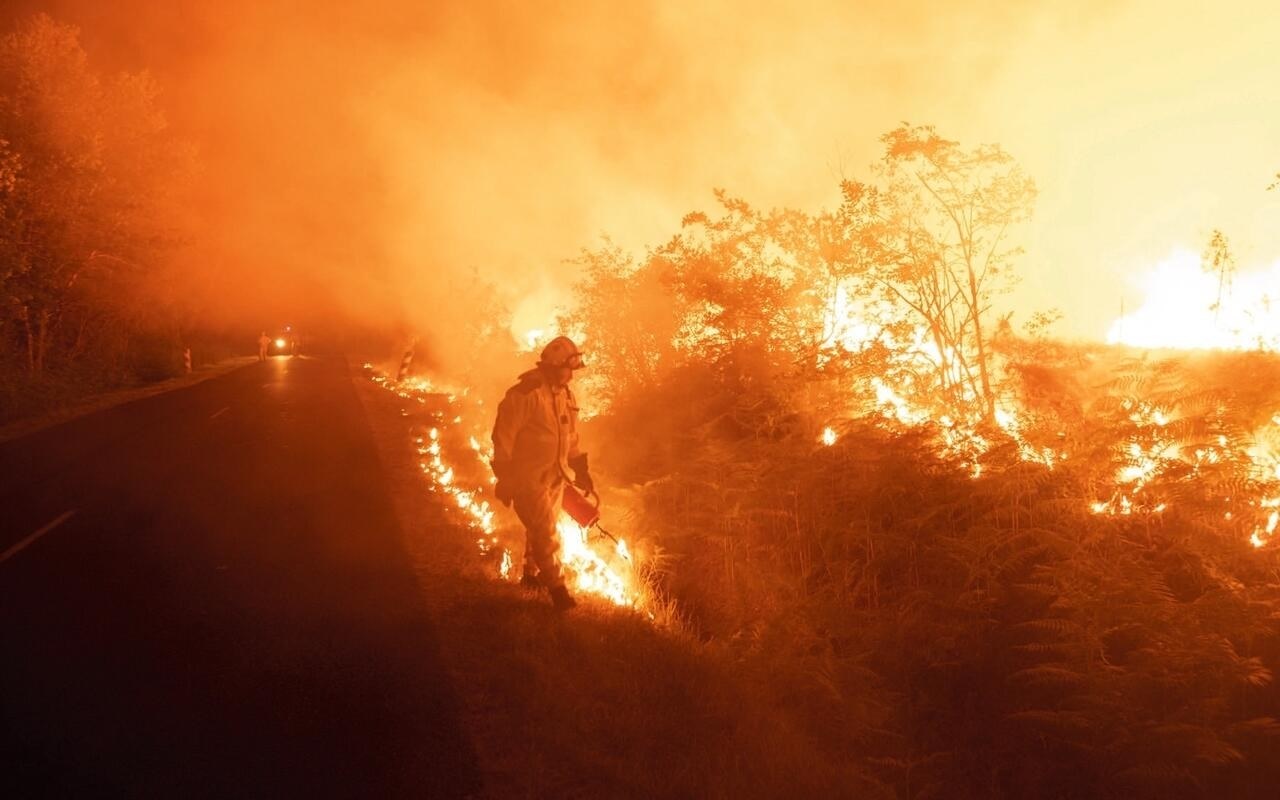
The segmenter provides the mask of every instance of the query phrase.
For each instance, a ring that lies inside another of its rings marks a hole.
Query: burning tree
[[[932,126],[903,126],[881,137],[887,146],[882,166],[888,185],[884,196],[884,226],[880,229],[883,252],[879,265],[881,280],[925,325],[934,348],[939,385],[955,406],[974,398],[987,420],[996,414],[989,318],[993,294],[1009,290],[1015,277],[1012,264],[1023,250],[1009,242],[1013,227],[1029,219],[1036,194],[1035,184],[999,145],[983,145],[966,150],[956,142],[940,137]]]
[[[766,435],[781,425],[792,430],[802,414],[806,436],[834,420],[861,416],[873,410],[906,425],[936,422],[950,452],[976,470],[978,457],[992,446],[989,433],[1001,429],[1037,462],[1051,459],[1023,439],[1016,415],[998,406],[999,372],[991,346],[996,327],[990,320],[993,295],[1012,286],[1018,248],[1011,243],[1013,228],[1030,217],[1035,185],[998,145],[964,149],[927,128],[903,128],[883,136],[888,147],[874,182],[844,181],[841,204],[833,210],[760,209],[718,190],[719,214],[696,212],[686,215],[677,234],[638,261],[610,246],[584,254],[577,323],[582,324],[600,368],[593,381],[608,374],[604,395],[636,397],[636,391],[654,388],[676,369],[708,378],[721,398],[719,418],[740,429]]]
[[[828,353],[835,338],[830,309],[843,276],[839,240],[844,232],[834,214],[813,216],[790,209],[764,211],[717,191],[721,214],[688,213],[676,235],[638,262],[610,245],[584,254],[579,262],[585,274],[577,289],[578,307],[573,319],[586,331],[598,375],[607,375],[606,399],[630,396],[661,383],[673,370],[704,372],[717,386],[742,388],[750,404],[784,385],[813,380],[837,354]]]

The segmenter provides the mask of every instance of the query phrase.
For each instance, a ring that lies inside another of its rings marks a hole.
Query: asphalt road
[[[460,727],[453,690],[438,656],[433,629],[406,555],[364,415],[341,360],[281,357],[181,390],[110,409],[0,446],[0,797],[462,797],[479,790],[474,754]]]

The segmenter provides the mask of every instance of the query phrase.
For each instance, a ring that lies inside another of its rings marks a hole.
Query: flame
[[[496,481],[489,467],[493,448],[484,446],[474,433],[467,435],[465,447],[457,447],[473,459],[461,473],[462,464],[446,463],[446,438],[440,427],[433,427],[415,441],[422,471],[431,481],[431,490],[449,497],[463,515],[467,527],[477,534],[477,548],[483,556],[499,550],[497,573],[502,580],[512,580],[514,563],[510,549],[500,546],[495,509],[483,495]],[[598,595],[619,606],[643,609],[644,601],[632,556],[624,541],[619,540],[611,553],[598,551],[587,532],[562,512],[557,524],[561,545],[561,562],[576,592]],[[442,394],[441,390],[427,378],[419,377],[397,383],[375,375],[374,382],[404,398],[426,403],[425,394]],[[471,487],[461,485],[461,474],[482,474],[483,485]],[[450,391],[446,396],[450,405],[461,405],[458,398],[467,396],[469,391]],[[465,413],[454,413],[447,424],[456,429],[464,424]]]
[[[1028,442],[1023,431],[1023,423],[1017,414],[1003,405],[996,405],[994,418],[996,423],[1017,445],[1019,456],[1022,461],[1041,464],[1051,470],[1054,468],[1055,463],[1065,460],[1066,455],[1046,446],[1037,447]]]
[[[839,348],[849,352],[861,352],[878,341],[885,341],[888,337],[886,330],[894,315],[893,309],[883,302],[867,301],[860,298],[847,281],[841,281],[835,288],[827,302],[823,317],[823,349]]]
[[[1137,310],[1116,320],[1108,331],[1108,342],[1141,347],[1179,349],[1280,350],[1280,316],[1271,313],[1272,298],[1280,299],[1280,263],[1224,277],[1205,267],[1202,257],[1186,249],[1176,249],[1144,278],[1144,300]],[[1280,522],[1280,494],[1280,460],[1270,443],[1280,441],[1280,414],[1253,433],[1254,442],[1241,453],[1232,451],[1226,436],[1218,436],[1216,443],[1185,453],[1160,430],[1172,420],[1170,410],[1138,406],[1129,414],[1138,431],[1117,449],[1121,464],[1116,473],[1116,491],[1110,500],[1091,504],[1093,512],[1103,514],[1159,513],[1168,506],[1147,496],[1146,487],[1167,466],[1180,462],[1191,468],[1185,480],[1195,480],[1201,468],[1244,456],[1248,461],[1250,477],[1262,489],[1259,495],[1234,499],[1235,508],[1224,511],[1223,520],[1234,522],[1242,511],[1245,519],[1257,519],[1249,536],[1250,544],[1260,548],[1270,542]],[[1224,504],[1234,500],[1224,496]]]
[[[906,425],[920,425],[929,419],[928,413],[914,407],[879,377],[875,377],[870,380],[883,415]]]
[[[619,606],[636,606],[638,598],[633,593],[628,591],[627,582],[608,562],[589,546],[588,532],[566,515],[562,513],[556,527],[561,541],[561,558],[563,566],[572,573],[574,586],[580,592],[601,595]]]
[[[1280,299],[1280,260],[1267,268],[1251,270],[1233,276],[1228,286],[1223,285],[1218,275],[1204,268],[1201,257],[1187,249],[1176,249],[1143,279],[1143,303],[1134,311],[1117,319],[1107,333],[1107,342],[1148,348],[1245,350],[1252,349],[1280,350],[1280,316],[1272,313],[1271,302]]]
[[[1148,483],[1163,469],[1181,456],[1180,449],[1174,441],[1161,431],[1170,421],[1170,412],[1149,404],[1131,404],[1129,417],[1136,427],[1134,437],[1117,447],[1117,456],[1120,464],[1113,478],[1117,487],[1108,501],[1092,503],[1090,507],[1095,514],[1128,515],[1138,512],[1159,513],[1166,509],[1165,503],[1145,500],[1144,493]]]
[[[559,331],[558,321],[566,315],[572,303],[572,292],[565,286],[545,283],[541,286],[529,287],[522,291],[519,300],[511,310],[508,330],[516,346],[526,352],[532,352],[544,345],[559,332],[572,336],[571,331]]]
[[[968,418],[956,419],[948,415],[937,415],[926,404],[912,401],[934,391],[938,386],[921,386],[915,376],[928,375],[938,384],[948,383],[964,402],[979,406],[971,381],[967,381],[962,360],[953,349],[939,347],[924,326],[913,326],[905,338],[890,331],[897,312],[888,302],[865,299],[845,280],[834,288],[825,305],[821,353],[841,349],[850,352],[862,351],[878,343],[888,349],[892,365],[900,370],[895,380],[892,372],[870,378],[869,387],[874,397],[872,405],[882,418],[911,428],[933,422],[937,425],[938,444],[945,455],[958,458],[975,479],[984,472],[979,460],[991,449],[993,442],[977,432],[984,419],[975,411]],[[1023,422],[1013,409],[1004,403],[995,409],[995,423],[1015,442],[1021,460],[1041,464],[1051,469],[1066,456],[1051,448],[1033,445],[1026,437]],[[819,438],[823,445],[832,446],[838,438],[833,428],[827,427]],[[819,366],[826,356],[819,355]]]
[[[1261,488],[1254,496],[1218,498],[1229,507],[1223,513],[1223,520],[1231,522],[1243,513],[1243,520],[1256,519],[1248,540],[1257,549],[1270,542],[1280,524],[1280,488],[1280,457],[1271,444],[1280,442],[1280,415],[1274,416],[1253,434],[1252,443],[1239,452],[1232,452],[1233,443],[1221,434],[1211,443],[1186,452],[1163,430],[1176,418],[1172,411],[1143,403],[1132,404],[1129,415],[1136,427],[1134,435],[1116,447],[1118,466],[1114,476],[1115,488],[1109,500],[1092,502],[1089,507],[1094,514],[1116,515],[1161,514],[1170,507],[1167,502],[1153,495],[1149,487],[1171,466],[1182,476],[1176,479],[1185,482],[1200,479],[1204,468],[1244,458],[1251,484]]]

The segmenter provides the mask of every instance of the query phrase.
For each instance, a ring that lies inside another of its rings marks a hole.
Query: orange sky
[[[150,67],[161,81],[176,128],[200,144],[207,166],[198,205],[205,224],[192,270],[193,293],[216,299],[229,315],[283,316],[332,303],[346,313],[380,322],[401,316],[444,337],[451,326],[450,286],[474,266],[512,290],[551,298],[571,277],[561,262],[606,233],[625,246],[640,248],[669,238],[687,211],[710,206],[713,186],[760,204],[816,208],[836,201],[838,176],[860,175],[879,152],[877,137],[900,122],[929,123],[962,142],[999,141],[1036,177],[1041,193],[1014,306],[1023,320],[1032,310],[1056,305],[1067,314],[1060,333],[1100,339],[1125,296],[1130,308],[1140,299],[1132,280],[1179,244],[1197,249],[1214,226],[1233,236],[1244,268],[1280,258],[1280,195],[1263,191],[1280,165],[1280,92],[1273,44],[1280,32],[1263,2],[971,3],[956,11],[937,3],[587,3],[286,2],[282,0],[142,4],[24,1],[82,26],[91,57],[121,68]]]

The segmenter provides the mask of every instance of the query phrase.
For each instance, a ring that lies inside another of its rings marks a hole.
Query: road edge
[[[19,419],[0,427],[0,445],[75,420],[88,415],[143,399],[196,385],[205,381],[225,375],[256,362],[255,356],[230,358],[198,369],[189,374],[146,385],[92,395],[68,406],[39,416]]]

